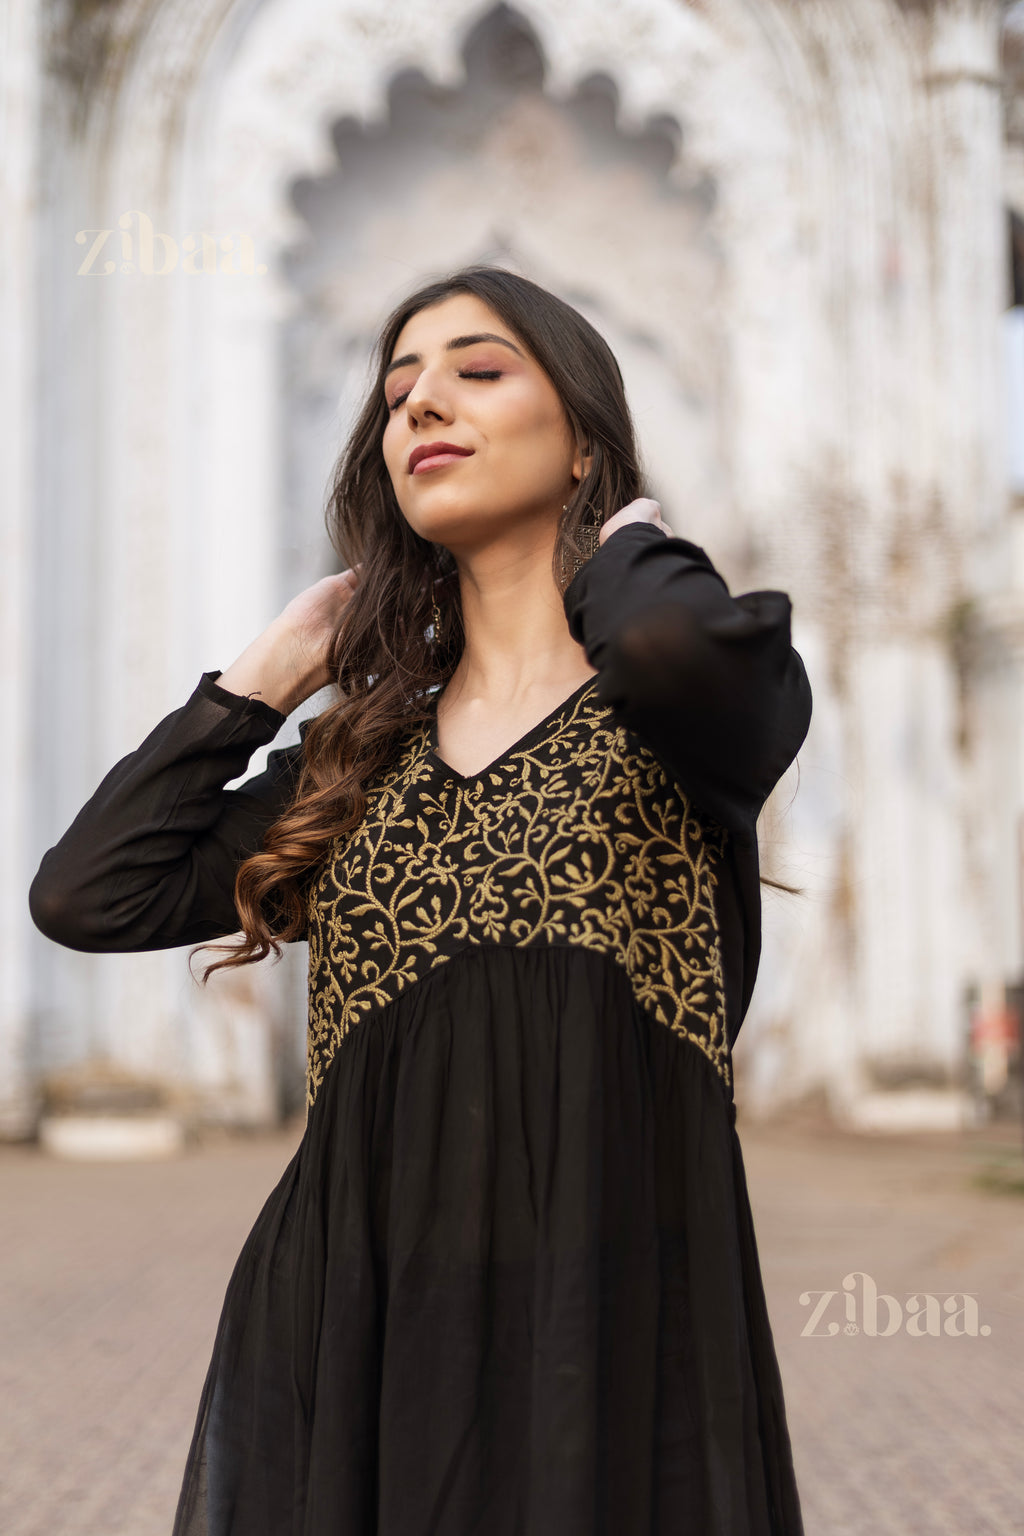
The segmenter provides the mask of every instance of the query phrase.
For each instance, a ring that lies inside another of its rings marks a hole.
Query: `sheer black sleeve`
[[[611,706],[620,723],[643,739],[700,810],[730,830],[751,835],[766,798],[795,757],[810,725],[811,693],[803,663],[790,642],[790,599],[779,591],[752,592],[734,598],[702,549],[684,539],[666,536],[655,524],[636,522],[619,527],[572,579],[562,598],[570,631],[598,672],[597,697]]]
[[[263,701],[234,695],[216,684],[220,671],[206,672],[185,704],[164,718],[136,749],[110,770],[59,841],[45,853],[28,892],[32,921],[47,937],[68,948],[89,952],[122,952],[165,949],[202,942],[239,932],[240,924],[233,897],[235,876],[241,860],[260,849],[265,829],[283,811],[296,784],[302,743],[270,753],[267,768],[232,791],[223,786],[244,771],[254,751],[274,738],[287,717]]]

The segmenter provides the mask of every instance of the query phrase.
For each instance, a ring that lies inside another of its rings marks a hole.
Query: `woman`
[[[328,524],[346,570],[300,593],[225,672],[205,672],[191,697],[112,770],[37,872],[29,898],[35,923],[56,942],[94,952],[158,949],[240,934],[218,966],[244,964],[301,938],[309,943],[308,1120],[301,1147],[256,1222],[229,1285],[179,1503],[175,1536],[513,1536],[796,1536],[802,1522],[735,1121],[731,1051],[755,982],[760,930],[756,816],[807,732],[811,697],[780,592],[731,596],[702,551],[670,531],[644,487],[619,369],[604,341],[573,308],[503,269],[476,267],[420,289],[393,311],[378,339],[375,380],[334,478]],[[239,790],[224,790],[299,703],[330,683],[337,699]]]

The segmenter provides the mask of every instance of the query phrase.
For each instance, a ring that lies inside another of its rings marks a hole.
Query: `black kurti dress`
[[[409,731],[372,785],[363,825],[336,839],[308,886],[308,1120],[302,1143],[249,1235],[228,1287],[181,1493],[174,1536],[800,1536],[802,1526],[781,1389],[735,1124],[731,1049],[752,993],[761,936],[755,818],[807,732],[811,691],[790,637],[790,602],[779,592],[731,597],[701,549],[639,522],[617,530],[573,579],[563,598],[568,625],[598,672],[479,774],[459,776],[438,757],[435,718]],[[216,670],[109,773],[58,844],[45,854],[29,895],[34,921],[50,938],[81,951],[135,951],[191,944],[237,932],[233,875],[288,799],[302,745],[270,753],[267,769],[234,791],[223,789],[285,722],[280,711],[221,689]]]

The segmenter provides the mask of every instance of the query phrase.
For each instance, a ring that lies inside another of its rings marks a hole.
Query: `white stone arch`
[[[257,357],[291,297],[276,279],[278,252],[303,232],[283,193],[293,176],[324,174],[334,162],[327,129],[341,108],[370,118],[383,110],[387,78],[410,60],[441,83],[458,81],[460,37],[488,6],[453,1],[426,19],[415,12],[378,14],[328,0],[202,8],[186,0],[136,10],[146,18],[112,109],[92,132],[100,161],[93,187],[110,223],[123,208],[139,206],[178,235],[187,230],[247,231],[269,269],[266,282],[179,283],[170,304],[159,283],[137,284],[136,308],[122,298],[124,339],[114,335],[118,431],[126,437],[134,423],[169,419],[164,395],[189,372],[202,384],[204,368],[213,373],[213,411],[230,395],[231,368],[218,384],[218,337],[235,360]],[[789,68],[799,55],[789,6],[722,3],[703,16],[666,0],[632,10],[627,27],[608,9],[583,5],[558,18],[539,5],[518,6],[540,37],[549,66],[548,91],[557,98],[595,68],[612,73],[620,92],[620,121],[626,130],[658,112],[685,121],[696,159],[715,170],[734,222],[749,218],[749,232],[731,261],[732,299],[741,310],[755,286],[745,272],[775,247],[779,261],[800,267],[787,199],[767,195],[766,178],[807,175],[821,136],[807,133],[807,93],[785,106],[765,60],[786,45]],[[140,389],[130,367],[132,321],[149,323],[158,298],[163,319],[178,328],[163,357],[148,346],[146,388]],[[202,474],[212,501],[233,483],[216,468],[222,456],[238,469],[238,428],[225,434],[212,432]],[[814,371],[810,381],[773,378],[776,394],[813,420]],[[736,473],[753,481],[761,502],[775,494],[762,452],[757,474],[741,463]],[[203,531],[231,525],[225,511],[204,508]],[[411,263],[382,294],[394,298],[415,273]],[[150,448],[174,435],[140,426]],[[273,440],[251,409],[252,438]],[[742,96],[746,111],[729,116],[722,104]],[[254,399],[259,393],[259,368],[247,384]],[[259,506],[256,493],[234,497],[235,502]],[[171,464],[167,494],[180,496]],[[213,610],[231,618],[221,595]],[[272,425],[272,402],[262,400]]]
[[[279,278],[279,254],[302,230],[284,195],[291,178],[324,174],[334,163],[328,125],[342,110],[370,120],[384,108],[388,78],[413,63],[440,83],[458,83],[461,38],[488,6],[461,0],[387,11],[351,0],[132,0],[116,9],[117,37],[92,75],[93,103],[60,171],[50,245],[67,249],[75,228],[112,226],[130,208],[176,239],[200,232],[249,237],[263,276],[122,276],[54,285],[56,303],[93,368],[72,408],[79,446],[46,506],[63,529],[67,496],[78,492],[80,515],[70,536],[103,552],[84,597],[67,553],[55,548],[52,567],[81,626],[42,636],[41,675],[64,654],[55,720],[77,724],[86,751],[63,768],[54,821],[62,824],[109,764],[181,698],[203,667],[222,666],[280,607],[273,523],[280,479],[280,391],[274,339],[293,298]],[[837,651],[835,612],[822,597],[852,509],[864,509],[864,568],[879,571],[892,526],[892,466],[907,462],[907,432],[926,471],[901,497],[926,508],[929,477],[951,487],[950,511],[935,523],[940,550],[929,595],[947,587],[951,532],[999,500],[980,479],[943,396],[907,402],[908,358],[931,370],[958,340],[953,321],[968,284],[961,270],[934,275],[911,196],[914,162],[939,115],[953,139],[966,116],[984,114],[985,29],[951,4],[926,21],[909,20],[895,0],[812,8],[780,0],[717,0],[698,11],[670,0],[647,0],[624,11],[587,0],[559,13],[532,1],[516,6],[540,38],[554,99],[595,70],[614,76],[624,129],[662,113],[683,121],[692,161],[708,166],[720,186],[730,285],[723,326],[735,381],[732,492],[743,536],[723,561],[731,578],[789,585],[804,619],[803,640],[822,679]],[[180,956],[107,962],[62,955],[47,983],[47,1006],[88,1012],[95,1042],[129,1058],[134,1051],[190,1074],[181,1051],[198,1004],[180,983]],[[857,292],[872,285],[881,241],[878,201],[904,235],[908,282],[924,278],[940,291],[936,308],[907,306],[900,313],[901,380],[885,411],[871,395],[886,300]],[[833,718],[825,772],[838,786],[807,835],[828,885],[859,749],[862,703],[829,699],[819,686],[819,719]],[[774,991],[803,1017],[796,1039],[821,1037],[815,990],[789,981]],[[830,1022],[835,1077],[854,1059],[850,1005],[835,1004]],[[411,264],[352,302],[383,309],[418,275]],[[961,165],[942,196],[964,210],[985,197]],[[814,920],[804,953],[830,951],[827,915]],[[874,598],[865,578],[847,606],[854,629]],[[60,727],[39,723],[41,759],[57,758]],[[838,210],[858,208],[857,238],[847,250]],[[850,321],[868,317],[869,334],[850,346]],[[863,132],[867,103],[871,143],[861,155],[853,126]],[[840,650],[855,637],[839,625]]]
[[[557,102],[550,99],[539,42],[512,8],[496,5],[463,41],[468,66],[459,88],[442,89],[419,70],[391,77],[383,118],[368,126],[348,116],[333,129],[338,163],[329,175],[296,183],[293,195],[310,229],[286,262],[298,303],[286,326],[289,394],[301,434],[301,465],[291,460],[288,519],[318,533],[324,483],[361,392],[374,331],[385,301],[394,297],[394,266],[412,264],[420,279],[470,260],[499,260],[556,289],[594,319],[619,358],[656,492],[696,537],[716,532],[720,548],[734,535],[728,500],[728,386],[721,343],[723,264],[716,240],[712,190],[701,168],[678,151],[679,127],[656,124],[639,139],[623,133],[610,74],[590,76]],[[291,584],[304,584],[321,572],[312,569]]]
[[[381,107],[387,75],[413,60],[438,79],[454,78],[460,36],[484,7],[461,3],[395,17],[348,5],[317,3],[209,8],[182,2],[123,8],[108,103],[98,88],[83,143],[74,222],[79,228],[117,227],[129,209],[147,216],[157,233],[156,267],[162,260],[160,234],[246,232],[268,269],[266,276],[193,278],[116,272],[80,324],[93,335],[103,381],[82,451],[94,459],[92,525],[97,588],[73,692],[96,709],[89,760],[68,768],[64,804],[80,802],[104,767],[132,746],[206,666],[222,664],[277,611],[273,517],[279,477],[275,334],[290,297],[276,277],[276,255],[298,228],[282,194],[290,178],[328,168],[331,152],[326,126],[341,108],[370,116]],[[556,22],[536,6],[524,8],[548,53],[553,91],[615,57],[621,120],[639,122],[653,111],[671,111],[688,84],[694,88],[716,35],[706,22],[663,1],[630,18],[630,38],[595,4]],[[177,957],[145,956],[132,961],[61,958],[69,978],[63,1002],[93,1014],[93,1041],[101,1051],[189,1072],[179,1055],[197,999],[181,986]],[[118,252],[139,263],[137,221],[125,233],[135,244]],[[405,274],[396,273],[394,290],[407,286]]]

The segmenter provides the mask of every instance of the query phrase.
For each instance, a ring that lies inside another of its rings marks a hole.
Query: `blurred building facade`
[[[305,951],[196,987],[182,953],[96,957],[60,950],[32,929],[25,896],[34,867],[108,769],[190,693],[203,670],[225,667],[295,592],[333,567],[321,520],[325,482],[365,383],[369,344],[384,312],[418,282],[473,260],[501,262],[558,291],[596,323],[620,358],[653,486],[674,529],[704,545],[734,588],[786,588],[817,701],[811,737],[763,818],[765,870],[804,894],[766,893],[763,973],[737,1049],[738,1092],[761,1111],[820,1088],[840,1115],[900,1084],[954,1082],[964,1054],[966,988],[1001,986],[1022,970],[1022,735],[1024,516],[1012,482],[1012,380],[1024,390],[1024,346],[1012,320],[1007,207],[1024,212],[1024,134],[1015,116],[1016,23],[995,0],[658,0],[372,6],[355,0],[19,0],[7,9],[4,328],[2,653],[9,731],[0,802],[9,873],[0,893],[0,1126],[13,1136],[31,1127],[47,1080],[92,1060],[165,1081],[212,1118],[259,1123],[302,1093]],[[274,745],[294,740],[308,701]]]

